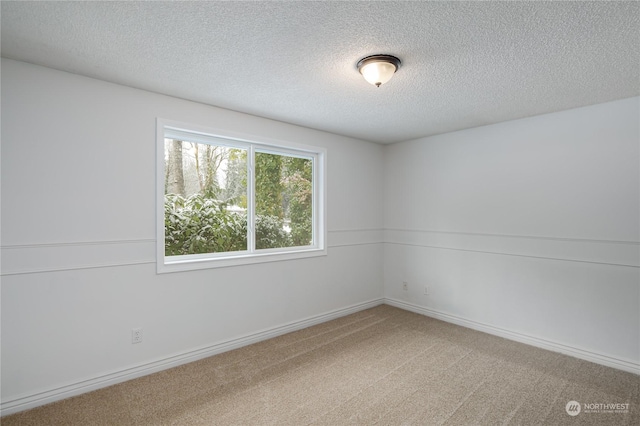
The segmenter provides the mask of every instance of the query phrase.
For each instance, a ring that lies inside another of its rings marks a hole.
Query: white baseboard
[[[632,361],[616,358],[611,356],[590,351],[543,339],[478,322],[457,316],[441,312],[403,301],[390,298],[385,298],[383,303],[399,308],[465,327],[544,349],[560,353],[595,363],[640,375],[640,364]]]
[[[80,381],[53,389],[21,396],[0,403],[0,415],[4,416],[102,388],[184,364],[225,352],[315,325],[380,305],[384,303],[384,299],[380,298],[331,311],[323,314],[317,315],[222,342],[188,351],[140,365]]]

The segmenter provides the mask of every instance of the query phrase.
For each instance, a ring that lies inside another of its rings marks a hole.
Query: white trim
[[[154,253],[156,245],[155,239],[143,239],[139,240],[120,240],[81,242],[73,242],[54,244],[38,244],[6,246],[0,247],[0,255],[2,259],[2,267],[0,274],[2,276],[80,269],[130,265],[137,264],[155,263]]]
[[[337,244],[329,244],[328,247],[331,248],[346,247],[357,246],[372,245],[383,244],[382,242],[378,242],[374,241],[375,242],[365,242],[357,243]]]
[[[162,130],[161,134],[164,135],[164,127],[169,127],[173,129],[180,130],[190,133],[198,133],[202,135],[256,145],[278,147],[287,150],[293,150],[307,152],[311,154],[321,151],[326,152],[324,148],[309,145],[291,141],[271,138],[260,135],[231,131],[224,129],[216,128],[166,119],[158,117],[157,120],[158,125],[157,129]]]
[[[497,244],[485,241],[486,237],[475,236],[472,241],[448,238],[432,241],[443,245],[429,244],[430,241],[393,241],[397,238],[385,228],[356,228],[352,229],[329,229],[320,235],[328,249],[332,248],[374,244],[384,244],[411,247],[421,247],[438,250],[448,250],[537,259],[549,261],[574,262],[638,269],[638,265],[628,261],[637,256],[637,247],[632,244],[592,244],[584,241],[554,244],[552,240],[542,241],[534,246],[517,244],[518,239],[512,236],[506,240],[499,240]],[[133,265],[156,263],[157,239],[144,238],[136,239],[54,242],[37,242],[18,244],[7,244],[0,246],[1,255],[3,262],[0,276],[5,276]],[[272,256],[264,261],[288,260],[286,256],[278,258]],[[498,247],[504,249],[500,251],[492,250]]]
[[[322,314],[316,315],[224,341],[183,352],[125,369],[97,376],[48,390],[16,397],[2,402],[0,408],[0,415],[4,416],[102,388],[205,358],[265,340],[332,320],[383,304],[383,299],[379,298],[333,310]]]
[[[0,246],[0,256],[3,260],[0,276],[8,276],[103,268],[109,268],[150,264],[157,265],[156,258],[156,240],[152,239],[126,240],[78,241],[70,242],[48,243],[15,244]],[[327,249],[377,244],[383,244],[381,229],[364,230],[360,229],[351,230],[329,230],[330,238],[325,240]],[[267,261],[279,261],[288,260],[285,255],[277,258],[272,255]],[[299,255],[295,258],[303,257]]]
[[[544,339],[478,322],[454,315],[445,313],[411,303],[391,298],[385,298],[384,303],[398,308],[468,328],[540,348],[564,354],[598,364],[640,375],[640,363],[629,360],[622,359]]]
[[[165,261],[161,266],[159,261],[157,271],[159,273],[168,273],[217,268],[247,265],[271,262],[282,261],[322,256],[327,256],[327,247],[320,249],[299,249],[287,248],[288,250],[275,253],[263,252],[256,252],[252,253],[240,252],[244,254],[234,254],[224,257],[209,257],[201,259],[196,259],[169,261]]]
[[[0,246],[0,249],[4,250],[19,249],[45,248],[52,247],[68,247],[98,245],[121,244],[136,244],[151,243],[155,244],[156,240],[154,239],[124,239],[120,240],[110,240],[88,241],[63,242],[53,243],[43,243],[21,244],[9,244]]]
[[[452,250],[466,252],[484,253],[493,255],[526,257],[528,258],[597,264],[619,267],[640,268],[640,245],[632,242],[541,237],[453,232],[414,230],[396,230],[386,228],[384,232],[384,243],[441,250]]]
[[[155,179],[156,193],[155,205],[156,213],[156,272],[159,273],[161,268],[161,264],[164,264],[165,248],[165,242],[164,237],[165,225],[164,208],[160,207],[164,205],[164,194],[165,164],[164,151],[165,127],[173,124],[165,120],[157,117],[156,124],[156,150],[155,154],[156,158],[156,175]]]
[[[460,235],[507,238],[543,240],[556,241],[581,242],[611,244],[634,245],[640,245],[640,241],[622,240],[593,239],[585,238],[559,237],[510,234],[488,233],[457,231],[435,230],[401,228],[385,228],[385,231],[407,232],[414,233],[430,233],[439,234]]]
[[[385,231],[385,228],[355,228],[353,229],[335,229],[327,231],[330,233],[353,232],[373,232],[371,231],[381,232]]]
[[[248,149],[246,165],[247,167],[247,201],[249,206],[255,206],[256,202],[255,195],[255,145],[250,145]],[[247,248],[256,246],[256,220],[255,214],[249,214],[249,209],[247,209]],[[166,264],[166,257],[165,259],[165,266]]]
[[[413,247],[419,247],[443,250],[447,250],[467,252],[488,254],[502,256],[507,256],[528,258],[546,260],[583,263],[592,264],[638,269],[640,266],[631,264],[606,262],[566,258],[545,256],[538,256],[526,254],[511,253],[481,250],[468,249],[462,248],[438,246],[423,244],[418,244],[394,242],[385,241],[385,244]]]
[[[1,271],[0,276],[5,277],[22,275],[39,274],[58,272],[84,270],[95,269],[110,268],[142,265],[151,264],[156,265],[156,260],[144,261],[121,263],[123,262],[115,263],[87,264],[80,266],[61,267],[55,268],[34,268],[23,271],[11,271],[9,272]]]

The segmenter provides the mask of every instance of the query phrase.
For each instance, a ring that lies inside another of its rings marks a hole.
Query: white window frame
[[[323,256],[327,254],[326,197],[326,149],[287,141],[277,140],[260,136],[245,134],[158,118],[156,133],[156,247],[157,273],[163,273],[245,265],[250,264]],[[175,134],[188,133],[190,141],[205,143],[214,143],[219,146],[224,145],[247,149],[248,182],[247,195],[251,205],[255,205],[253,162],[255,151],[291,156],[297,156],[307,158],[312,157],[314,162],[313,169],[313,245],[306,246],[253,250],[255,235],[254,214],[248,214],[247,219],[248,233],[247,237],[248,251],[211,253],[175,256],[165,256],[164,194],[165,190],[165,136],[168,131]]]

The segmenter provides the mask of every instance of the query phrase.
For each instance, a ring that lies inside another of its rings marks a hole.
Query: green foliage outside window
[[[312,161],[308,159],[260,152],[255,155],[256,167],[256,176],[255,187],[257,216],[265,215],[283,218],[289,226],[291,234],[290,246],[306,246],[312,244],[312,202],[313,198],[312,181]],[[269,246],[275,248],[280,246]],[[266,248],[270,247],[266,244]]]
[[[292,240],[294,246],[302,246],[312,244],[312,220],[313,216],[312,209],[313,192],[312,181],[312,162],[307,159],[291,157],[284,157],[286,165],[283,181],[288,199],[288,215],[290,219],[291,234]]]
[[[242,251],[247,249],[247,217],[245,213],[228,211],[222,202],[210,199],[200,194],[195,194],[185,199],[181,195],[169,194],[165,196],[165,256]],[[259,215],[256,219],[257,249],[265,248],[288,247],[292,245],[290,235],[283,230],[283,221],[275,216]]]

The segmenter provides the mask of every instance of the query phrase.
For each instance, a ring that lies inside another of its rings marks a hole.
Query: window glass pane
[[[313,200],[313,188],[312,181],[313,159],[261,152],[255,152],[255,195],[256,217],[256,249],[307,246],[312,244]]]
[[[313,244],[313,186],[312,182],[313,166],[313,160],[309,159],[292,157],[285,157],[286,166],[284,183],[286,202],[286,217],[288,221],[294,246],[304,246]]]
[[[247,250],[247,150],[165,138],[165,198],[164,202],[165,236],[165,256],[242,251]]]

